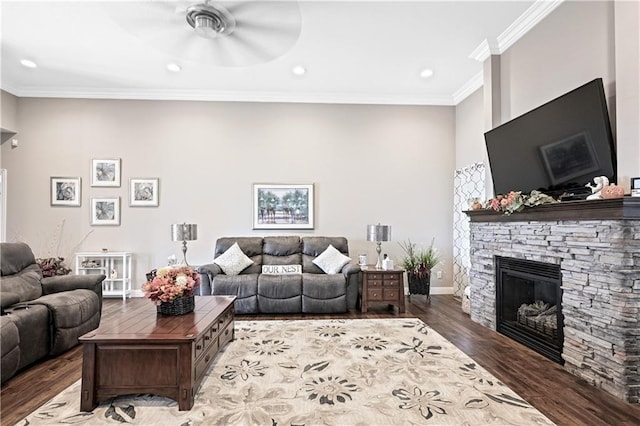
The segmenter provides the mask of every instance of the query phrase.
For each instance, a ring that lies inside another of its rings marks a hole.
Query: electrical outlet
[[[441,272],[440,270],[436,272],[436,275],[437,279],[442,279],[443,275],[442,270]]]

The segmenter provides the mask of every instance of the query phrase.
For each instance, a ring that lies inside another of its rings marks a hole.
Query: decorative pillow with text
[[[262,274],[273,275],[287,275],[302,274],[302,265],[296,264],[292,265],[262,265]]]

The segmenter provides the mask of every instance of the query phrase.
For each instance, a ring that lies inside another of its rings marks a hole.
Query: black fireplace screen
[[[497,331],[506,335],[557,362],[562,363],[563,328],[561,281],[560,265],[496,256],[496,297]]]

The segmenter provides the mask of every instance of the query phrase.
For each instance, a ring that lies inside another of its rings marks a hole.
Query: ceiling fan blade
[[[175,57],[197,62],[222,66],[245,66],[267,62],[283,55],[290,50],[299,38],[301,25],[301,18],[299,6],[296,1],[254,1],[218,2],[205,0],[199,1],[195,0],[190,2],[182,1],[128,2],[114,2],[106,6],[112,19],[128,32],[144,42]],[[224,7],[235,20],[236,26],[230,33],[211,39],[200,37],[186,21],[186,11],[188,7],[203,3],[215,8],[216,5]]]

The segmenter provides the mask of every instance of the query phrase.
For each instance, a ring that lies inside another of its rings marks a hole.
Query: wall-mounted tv
[[[540,190],[550,195],[575,194],[589,195],[590,190],[584,186],[598,176],[607,176],[612,183],[616,181],[616,163],[615,148],[610,124],[602,79],[598,78],[575,89],[485,133],[485,137],[495,194],[505,194],[512,190],[527,193],[533,190]]]

